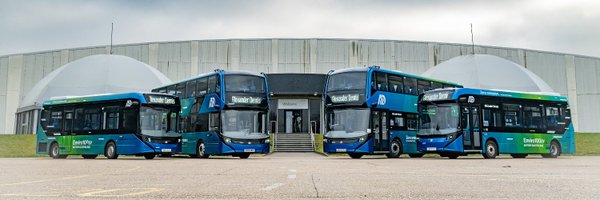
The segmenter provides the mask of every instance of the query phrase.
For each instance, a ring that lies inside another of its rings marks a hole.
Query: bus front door
[[[464,133],[463,142],[465,150],[481,150],[481,144],[480,115],[479,106],[470,106],[463,108],[463,117],[468,120],[468,129]]]
[[[387,120],[388,122],[387,112],[383,111],[373,111],[372,116],[372,129],[373,131],[374,153],[388,153],[389,151],[389,138],[388,127]]]

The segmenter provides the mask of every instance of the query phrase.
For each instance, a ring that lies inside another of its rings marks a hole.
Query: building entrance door
[[[285,116],[285,133],[301,133],[303,129],[302,125],[303,125],[304,120],[305,120],[302,113],[302,110],[285,110],[284,114]]]

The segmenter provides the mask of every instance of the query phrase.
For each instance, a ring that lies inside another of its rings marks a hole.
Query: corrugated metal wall
[[[114,54],[128,56],[153,66],[172,80],[177,81],[217,69],[258,71],[262,72],[303,73],[326,73],[330,70],[356,66],[379,65],[385,68],[400,70],[409,73],[420,74],[437,64],[457,56],[473,53],[472,45],[424,42],[353,39],[235,39],[233,40],[208,40],[115,45],[112,50]],[[475,46],[475,52],[494,55],[510,60],[526,67],[546,81],[549,85],[562,94],[577,97],[572,104],[577,105],[577,131],[592,132],[600,132],[600,124],[594,121],[600,117],[600,77],[600,58],[596,58],[510,48],[482,46]],[[110,53],[108,46],[59,50],[7,56],[0,56],[0,133],[13,133],[13,122],[17,102],[7,96],[17,93],[20,101],[34,85],[46,75],[66,63],[91,55]],[[568,73],[570,65],[574,66],[574,80],[569,82],[570,77]],[[9,77],[18,83],[8,83]],[[14,74],[18,74],[18,78],[13,78]]]

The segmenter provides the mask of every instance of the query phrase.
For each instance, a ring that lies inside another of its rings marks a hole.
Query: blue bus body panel
[[[370,139],[365,142],[357,142],[345,144],[337,144],[325,143],[324,141],[324,152],[329,153],[362,153],[369,154],[373,152],[373,141],[374,140]]]
[[[208,132],[182,133],[182,153],[187,154],[197,154],[197,146],[199,141],[204,142],[206,148],[204,153],[211,155],[227,154],[242,153],[268,153],[270,145],[268,144],[226,144],[222,142],[217,133],[213,131]],[[245,152],[251,149],[255,152]]]

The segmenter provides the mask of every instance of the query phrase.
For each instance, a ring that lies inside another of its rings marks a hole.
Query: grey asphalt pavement
[[[276,153],[262,157],[254,157],[244,160],[228,157],[219,157],[208,159],[174,158],[158,158],[151,160],[135,157],[121,157],[115,161],[102,158],[87,160],[74,156],[64,160],[55,160],[48,158],[0,158],[0,199],[66,199],[95,198],[168,199],[193,198],[200,199],[282,199],[321,198],[356,199],[362,198],[373,199],[545,199],[600,199],[600,157],[585,157],[563,156],[557,159],[543,159],[538,156],[531,156],[527,159],[514,159],[507,157],[491,160],[486,160],[479,157],[469,157],[452,160],[441,158],[401,159],[385,159],[381,157],[367,157],[357,160],[342,156],[326,157],[313,153]]]

